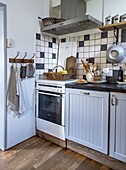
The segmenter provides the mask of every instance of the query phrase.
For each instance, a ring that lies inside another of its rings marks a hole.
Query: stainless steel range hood
[[[71,33],[73,33],[77,32],[91,29],[96,28],[102,25],[102,22],[101,22],[93,17],[89,15],[85,15],[86,13],[86,2],[83,0],[61,0],[61,18],[63,18],[66,20],[63,22],[59,22],[61,23],[50,25],[52,26],[47,26],[42,28],[42,32],[45,32],[51,34],[59,35],[63,35]]]

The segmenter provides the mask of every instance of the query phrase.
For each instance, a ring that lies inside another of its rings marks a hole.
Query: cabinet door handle
[[[111,103],[113,107],[115,105],[114,98],[111,98]]]
[[[112,96],[111,101],[112,106],[117,106],[117,102],[118,103],[116,98],[114,96],[113,98]]]
[[[81,92],[81,94],[87,95],[91,95],[90,94],[89,92]]]

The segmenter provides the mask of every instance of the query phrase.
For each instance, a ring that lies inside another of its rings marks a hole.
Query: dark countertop
[[[113,92],[121,92],[126,93],[126,85],[111,84],[103,83],[100,84],[90,83],[81,84],[77,83],[73,82],[75,83],[66,84],[66,88],[82,89],[87,90],[94,90],[98,91]]]

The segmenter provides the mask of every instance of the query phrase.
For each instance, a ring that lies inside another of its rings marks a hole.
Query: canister
[[[109,14],[109,16],[105,18],[105,25],[108,25],[112,23],[112,18]]]
[[[122,14],[124,15],[120,16],[120,22],[126,22],[126,14]]]
[[[118,14],[113,17],[112,18],[112,22],[113,24],[121,22],[120,21],[120,16]]]

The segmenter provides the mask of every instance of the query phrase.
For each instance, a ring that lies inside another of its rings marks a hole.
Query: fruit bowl
[[[43,74],[47,79],[48,80],[59,80],[64,81],[62,80],[67,80],[71,79],[71,78],[73,74],[74,73],[66,73],[66,69],[65,71],[64,68],[61,66],[55,66],[52,71],[52,72],[48,72],[43,73]],[[63,70],[62,70],[56,73],[57,72],[53,72],[54,71],[57,67],[61,67]]]

